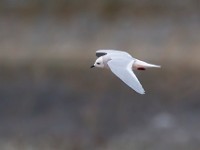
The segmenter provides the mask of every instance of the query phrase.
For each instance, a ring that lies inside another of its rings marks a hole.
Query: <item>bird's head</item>
[[[103,58],[101,57],[97,58],[97,59],[94,64],[94,65],[91,66],[91,68],[95,67],[104,68]]]

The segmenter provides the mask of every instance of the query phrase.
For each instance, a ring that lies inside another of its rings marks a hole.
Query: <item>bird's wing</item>
[[[134,60],[128,59],[124,59],[121,58],[117,59],[113,59],[109,61],[108,60],[108,65],[113,73],[118,77],[131,88],[137,92],[141,94],[145,94],[145,92],[142,86],[139,81],[135,75],[132,70],[132,65]]]
[[[132,56],[126,52],[118,50],[97,50],[96,53],[97,58],[98,57],[109,54],[116,55],[118,55],[124,57],[132,58]]]

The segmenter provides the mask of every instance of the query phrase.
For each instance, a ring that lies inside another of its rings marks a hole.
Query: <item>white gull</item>
[[[132,57],[131,55],[126,52],[117,50],[100,50],[96,51],[96,56],[98,57],[94,64],[94,65],[91,66],[91,68],[95,67],[104,68],[108,68],[118,77],[131,88],[137,92],[141,94],[145,94],[145,92],[142,86],[137,78],[134,73],[133,70],[145,70],[146,68],[150,68],[154,67],[156,68],[160,68],[161,66],[148,63],[145,62]]]

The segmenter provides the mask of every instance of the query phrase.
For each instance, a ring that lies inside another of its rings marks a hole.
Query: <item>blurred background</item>
[[[198,150],[200,146],[200,68],[200,0],[194,0],[87,0],[83,1],[78,0],[0,0],[0,150],[7,150],[117,150],[189,150]],[[124,84],[108,70],[94,69],[88,68],[96,61],[95,53],[96,49],[116,49],[125,50],[138,59],[161,65],[162,69],[150,69],[146,71],[135,71],[147,93],[142,96],[133,91]]]

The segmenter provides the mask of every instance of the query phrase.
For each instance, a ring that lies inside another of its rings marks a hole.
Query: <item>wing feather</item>
[[[141,94],[145,94],[145,92],[142,86],[139,81],[135,75],[132,70],[132,65],[134,60],[126,59],[113,59],[109,61],[108,60],[108,65],[113,73],[118,77],[131,88],[137,92]]]
[[[126,52],[118,50],[97,50],[96,52],[96,56],[99,57],[104,55],[111,54],[114,56],[116,55],[126,58],[132,58],[132,56]]]

